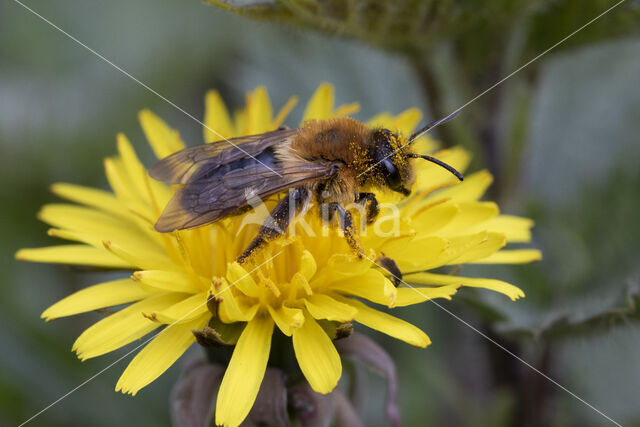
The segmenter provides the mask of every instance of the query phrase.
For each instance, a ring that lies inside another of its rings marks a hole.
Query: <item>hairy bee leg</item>
[[[373,223],[377,217],[379,213],[379,204],[376,197],[374,193],[360,192],[356,203],[364,205],[366,209],[366,223],[369,224]]]
[[[338,213],[338,220],[346,240],[349,245],[361,259],[364,255],[364,251],[354,232],[353,221],[351,213],[343,208],[339,203],[328,203],[330,219],[332,219],[334,214]]]
[[[272,240],[284,235],[291,221],[293,216],[298,214],[309,197],[310,194],[308,190],[302,187],[298,187],[291,191],[277,203],[261,227],[257,235],[243,252],[237,259],[238,263],[242,264],[256,251]]]
[[[386,257],[383,253],[377,257],[377,263],[382,267],[389,272],[393,279],[395,287],[398,287],[402,281],[403,276],[396,262],[392,258]]]

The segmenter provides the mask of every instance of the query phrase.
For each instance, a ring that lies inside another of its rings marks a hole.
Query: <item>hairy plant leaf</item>
[[[640,320],[640,312],[638,308],[640,304],[640,289],[636,286],[627,289],[623,297],[610,306],[594,313],[586,314],[568,314],[556,316],[546,323],[536,328],[498,328],[499,332],[504,335],[516,338],[526,338],[540,340],[555,340],[602,333],[607,332],[618,325]]]

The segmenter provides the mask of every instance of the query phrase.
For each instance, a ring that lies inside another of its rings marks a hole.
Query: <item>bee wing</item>
[[[157,180],[173,184],[184,184],[201,179],[205,179],[216,173],[216,168],[246,158],[255,159],[266,149],[279,143],[285,142],[289,138],[295,134],[298,130],[284,129],[264,133],[234,138],[189,147],[172,154],[156,163],[149,171],[150,176]]]
[[[208,179],[191,182],[177,191],[165,209],[155,225],[156,231],[167,232],[179,229],[190,229],[211,223],[228,216],[240,213],[255,200],[259,203],[267,197],[292,187],[314,180],[330,176],[335,170],[330,163],[323,163],[300,161],[299,163],[278,167],[276,173],[257,162],[250,166],[230,171],[222,176],[218,176]]]

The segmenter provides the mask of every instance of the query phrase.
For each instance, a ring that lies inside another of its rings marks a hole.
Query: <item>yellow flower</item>
[[[431,341],[418,327],[362,303],[361,299],[389,307],[405,306],[436,298],[450,298],[461,285],[491,289],[515,299],[525,296],[519,288],[495,279],[457,277],[428,271],[438,267],[466,263],[521,263],[540,259],[539,251],[528,249],[502,249],[509,242],[529,242],[531,220],[500,214],[495,203],[479,201],[492,179],[486,170],[470,175],[460,184],[444,170],[427,162],[416,162],[417,178],[411,197],[400,201],[383,194],[378,198],[396,208],[383,211],[379,219],[362,233],[361,241],[373,258],[381,253],[396,260],[410,287],[394,287],[386,272],[369,259],[357,259],[337,230],[327,230],[314,212],[305,214],[311,233],[301,222],[292,227],[293,235],[270,243],[253,264],[241,266],[234,261],[257,233],[258,225],[244,221],[246,215],[226,219],[202,228],[163,235],[152,228],[174,189],[149,178],[126,136],[117,135],[118,155],[105,160],[105,170],[112,192],[68,184],[54,184],[53,193],[74,203],[44,205],[38,217],[53,227],[48,234],[77,243],[18,251],[20,260],[92,266],[135,271],[131,277],[90,286],[54,304],[41,315],[48,320],[121,304],[131,304],[96,323],[79,336],[72,348],[82,360],[108,353],[163,327],[132,360],[117,383],[116,390],[132,395],[164,373],[195,340],[193,332],[210,325],[235,347],[218,394],[215,423],[235,426],[243,421],[253,404],[267,366],[274,326],[291,338],[297,362],[313,390],[327,394],[335,388],[342,372],[341,360],[332,342],[337,324],[354,321],[416,346],[426,347]],[[204,141],[220,139],[211,129],[226,137],[265,132],[279,126],[297,101],[292,97],[274,118],[266,90],[260,87],[247,95],[246,108],[230,116],[217,91],[207,93]],[[140,112],[140,123],[157,158],[162,158],[186,146],[179,135],[150,111]],[[354,113],[358,108],[357,103],[334,108],[333,87],[323,83],[305,108],[304,119],[323,119]],[[369,122],[409,134],[421,119],[421,112],[412,108],[396,116],[382,113]],[[461,148],[438,152],[436,156],[460,170],[468,166],[469,154]],[[415,148],[420,152],[434,151],[436,143],[424,136]]]

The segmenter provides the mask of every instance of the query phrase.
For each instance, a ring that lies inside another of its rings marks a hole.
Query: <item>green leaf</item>
[[[627,290],[624,296],[610,306],[604,308],[597,312],[586,315],[567,314],[554,317],[551,321],[536,328],[498,328],[499,332],[504,335],[520,338],[527,338],[539,340],[555,340],[609,332],[613,328],[621,324],[640,320],[640,312],[638,308],[640,304],[640,289],[636,286]]]
[[[540,52],[597,16],[614,4],[607,0],[485,0],[480,8],[476,2],[465,0],[421,0],[401,1],[359,0],[204,0],[227,11],[255,19],[280,21],[299,26],[358,39],[382,48],[400,51],[419,52],[436,42],[451,40],[461,41],[463,56],[474,57],[481,55],[486,64],[486,47],[501,39],[506,40],[505,33],[516,26],[530,28],[529,40],[523,53]],[[639,29],[638,18],[640,11],[632,6],[624,4],[570,41],[573,46]]]
[[[618,5],[616,1],[606,0],[564,0],[562,1],[548,1],[541,7],[537,8],[536,13],[532,16],[527,46],[525,50],[531,53],[536,53],[542,51],[601,15],[602,16],[577,33],[563,44],[562,49],[571,48],[626,34],[640,30],[640,8],[633,2],[626,1]],[[611,8],[609,13],[604,12]]]
[[[235,1],[205,0],[210,3],[229,11],[252,18],[283,21],[295,25],[362,40],[383,48],[395,50],[413,50],[426,44],[430,44],[445,36],[460,34],[469,29],[475,24],[497,17],[506,21],[518,9],[514,7],[484,7],[480,9],[472,2],[459,0],[453,1],[414,0],[402,2],[370,0],[329,0],[325,1],[313,0],[276,0],[268,3],[257,1],[241,2]]]
[[[221,322],[217,318],[212,317],[205,329],[192,331],[198,343],[205,347],[216,346],[232,346],[236,344],[240,336],[246,325],[244,322],[239,322],[228,324]]]

